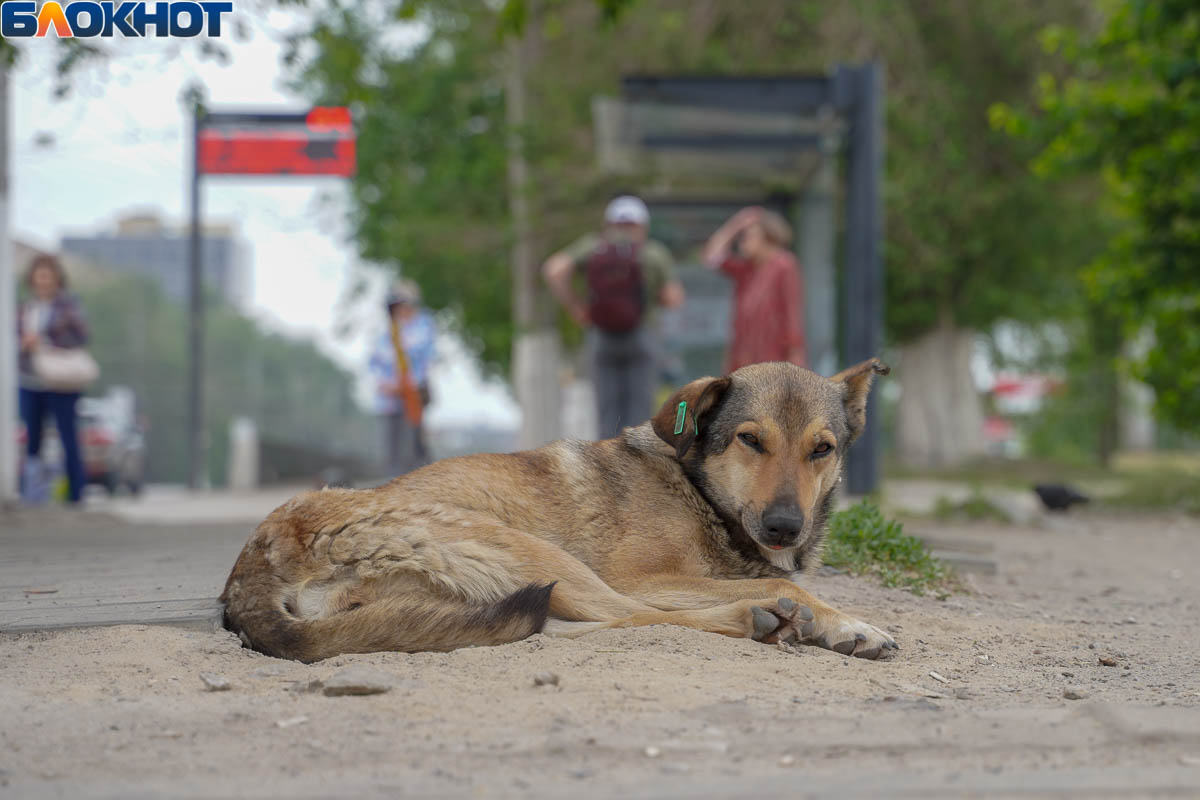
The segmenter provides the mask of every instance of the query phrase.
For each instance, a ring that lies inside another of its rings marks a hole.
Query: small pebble
[[[534,686],[558,686],[560,680],[558,675],[552,672],[538,672],[533,677]]]
[[[356,665],[340,670],[324,682],[323,692],[325,696],[370,695],[385,693],[396,687],[396,678],[391,673],[365,666]]]
[[[297,693],[316,693],[321,691],[324,687],[324,682],[318,679],[306,681],[297,681],[292,683],[287,690]]]
[[[296,716],[275,722],[277,726],[282,729],[305,723],[309,720],[307,716]]]
[[[647,746],[644,751],[644,755],[649,758],[658,758],[661,754],[661,749],[655,746]]]
[[[1133,625],[1138,623],[1135,617],[1129,616],[1131,617],[1127,617],[1123,620],[1123,624]]]
[[[1066,686],[1063,691],[1063,698],[1071,700],[1080,700],[1089,696],[1089,692],[1082,686]]]
[[[1102,656],[1098,658],[1098,663],[1103,666],[1112,667],[1117,666],[1117,660],[1109,656]]]
[[[276,665],[268,665],[257,669],[252,672],[251,676],[255,678],[263,678],[276,677],[281,675],[284,673],[284,669],[280,666]]]
[[[207,692],[213,692],[226,691],[231,689],[231,683],[227,678],[219,674],[202,672],[198,676],[204,685]]]
[[[783,756],[779,759],[779,765],[782,767],[790,767],[794,765],[796,760],[793,755],[788,754]]]

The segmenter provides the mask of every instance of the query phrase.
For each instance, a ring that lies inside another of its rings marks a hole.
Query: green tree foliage
[[[206,421],[209,434],[209,474],[217,484],[223,483],[227,466],[229,424],[235,416],[249,416],[258,423],[261,439],[304,445],[328,452],[372,453],[369,422],[353,401],[353,378],[309,343],[267,332],[229,306],[210,295],[206,326]],[[140,411],[148,421],[148,478],[155,481],[181,481],[186,476],[186,312],[181,306],[165,298],[154,280],[122,275],[78,290],[90,322],[92,338],[89,348],[102,367],[101,381],[93,393],[102,394],[108,386],[130,386],[137,394]]]
[[[624,0],[512,0],[499,6],[467,0],[390,1],[373,21],[331,5],[313,29],[297,36],[291,57],[299,85],[319,101],[355,103],[360,127],[360,169],[354,183],[354,224],[363,256],[402,267],[424,285],[432,305],[454,307],[490,362],[504,365],[512,333],[510,315],[502,76],[505,34],[517,28],[529,31],[533,40],[528,79],[530,123],[523,135],[532,172],[531,200],[540,250],[546,253],[597,224],[601,206],[616,184],[596,172],[590,100],[597,94],[617,95],[623,73],[765,74],[823,71],[833,63],[880,59],[888,66],[887,246],[888,330],[895,341],[919,336],[947,312],[962,326],[982,328],[999,318],[1033,319],[1060,309],[1092,235],[1090,196],[1071,187],[1048,186],[1029,175],[1029,146],[990,128],[986,110],[994,101],[1020,102],[1030,97],[1033,77],[1052,58],[1037,46],[1036,31],[1072,19],[1086,4],[1079,2],[953,2],[825,3],[814,0],[762,0],[751,5],[709,0],[629,3]],[[388,45],[397,20],[419,20],[429,38],[408,49]]]
[[[1037,115],[1023,115],[1001,106],[992,113],[997,124],[1040,145],[1034,167],[1043,176],[1064,176],[1083,171],[1100,172],[1106,189],[1105,207],[1117,223],[1104,251],[1083,273],[1090,303],[1106,310],[1111,324],[1133,337],[1150,329],[1154,342],[1135,366],[1135,372],[1155,389],[1160,416],[1184,431],[1200,429],[1200,264],[1200,6],[1186,0],[1109,2],[1106,23],[1093,35],[1063,26],[1047,27],[1041,38],[1047,50],[1062,54],[1071,67],[1064,75],[1043,74],[1038,81]]]
[[[452,308],[466,331],[491,362],[506,363],[511,336],[504,128],[504,115],[497,21],[482,3],[464,0],[433,4],[423,10],[420,19],[428,25],[430,36],[412,49],[392,49],[379,35],[384,26],[369,24],[355,8],[322,17],[314,29],[294,38],[288,60],[299,65],[298,80],[320,102],[353,104],[358,128],[358,172],[352,183],[353,202],[352,221],[363,258],[399,266],[422,286],[425,301],[434,308]],[[385,23],[393,26],[413,13],[408,4],[393,3]]]

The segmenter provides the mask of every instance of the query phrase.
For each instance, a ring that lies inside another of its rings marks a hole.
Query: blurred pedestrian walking
[[[609,202],[604,214],[605,228],[598,234],[587,234],[568,247],[548,258],[542,272],[551,290],[575,322],[587,329],[587,348],[590,376],[594,388],[600,438],[616,437],[624,427],[637,425],[650,417],[658,372],[657,347],[653,325],[654,307],[676,308],[684,303],[684,289],[676,277],[673,259],[667,247],[648,237],[650,217],[646,204],[637,196],[622,195]]]
[[[421,297],[419,287],[411,280],[399,279],[387,295],[388,329],[381,336],[369,359],[369,370],[376,383],[376,410],[383,418],[387,449],[387,468],[392,476],[400,475],[430,463],[422,425],[424,409],[430,403],[429,373],[435,354],[436,327],[432,314],[420,304]]]
[[[803,282],[798,262],[788,248],[792,240],[792,229],[780,214],[758,207],[750,207],[737,212],[710,237],[704,249],[704,260],[710,268],[720,270],[734,281],[733,320],[726,370],[730,372],[748,364],[769,361],[785,361],[807,367],[807,357],[804,331]]]
[[[98,365],[83,348],[89,337],[87,322],[79,301],[67,291],[67,276],[58,260],[43,253],[35,258],[28,269],[25,281],[30,296],[20,307],[17,320],[19,345],[18,372],[20,414],[26,429],[26,457],[23,481],[26,499],[36,496],[44,474],[40,458],[46,416],[54,417],[65,459],[69,501],[73,506],[80,503],[86,480],[76,425],[76,405],[82,391],[99,376]]]

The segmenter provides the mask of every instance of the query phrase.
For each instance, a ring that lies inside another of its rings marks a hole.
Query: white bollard
[[[228,469],[228,480],[229,488],[234,491],[248,491],[256,489],[259,484],[259,464],[260,454],[259,441],[256,423],[248,417],[237,417],[230,424],[230,445]]]

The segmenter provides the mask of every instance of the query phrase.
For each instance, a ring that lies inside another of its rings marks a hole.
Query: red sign
[[[343,107],[318,107],[302,115],[281,115],[275,118],[265,115],[228,115],[226,122],[221,115],[214,115],[200,128],[197,146],[199,172],[205,174],[321,175],[350,176],[354,174],[356,163],[356,144],[349,111]]]

